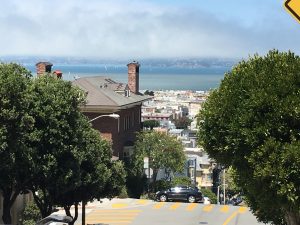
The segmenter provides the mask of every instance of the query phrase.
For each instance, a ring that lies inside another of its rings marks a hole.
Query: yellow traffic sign
[[[284,5],[287,11],[300,23],[300,0],[286,0],[285,4]]]

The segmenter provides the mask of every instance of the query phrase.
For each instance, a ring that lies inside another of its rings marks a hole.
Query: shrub
[[[209,198],[212,204],[216,204],[217,202],[217,196],[211,191],[213,190],[202,188],[201,187],[201,191],[203,195],[204,196]]]
[[[155,192],[154,193],[158,191],[167,189],[171,187],[171,182],[166,180],[159,180],[155,181],[156,182],[150,184],[150,188],[151,192]]]
[[[23,225],[35,225],[37,221],[41,219],[40,211],[39,210],[36,204],[32,201],[27,203],[23,212],[22,218],[23,222]]]
[[[188,177],[187,177],[181,176],[183,177],[174,177],[171,182],[171,186],[182,185],[191,186],[192,182],[190,178]]]
[[[121,191],[118,197],[122,199],[123,198],[128,198],[128,195],[127,190],[125,185],[121,190]]]
[[[151,193],[147,194],[149,193],[145,193],[141,195],[140,198],[141,199],[146,199],[155,200],[155,193]]]

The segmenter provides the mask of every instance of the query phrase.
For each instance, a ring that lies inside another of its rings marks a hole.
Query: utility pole
[[[148,162],[148,180],[149,178],[148,183],[148,198],[150,198],[150,182],[151,178],[150,171],[150,151],[149,149]]]
[[[226,203],[226,189],[225,191],[226,187],[225,173],[225,167],[223,170],[223,182],[224,190],[223,188],[224,192],[223,190],[224,194],[223,192],[224,196],[224,206]]]

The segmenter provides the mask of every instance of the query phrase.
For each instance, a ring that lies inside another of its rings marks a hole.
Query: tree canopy
[[[14,64],[0,64],[0,152],[0,189],[4,197],[3,212],[3,222],[11,225],[10,209],[18,194],[30,190],[34,196],[35,201],[40,210],[43,217],[50,215],[54,206],[61,206],[65,208],[67,214],[70,214],[70,205],[75,205],[74,223],[77,217],[78,204],[82,201],[86,202],[95,198],[112,197],[118,194],[125,183],[125,173],[122,162],[112,162],[112,152],[110,143],[100,137],[99,132],[93,129],[88,119],[80,112],[80,108],[85,102],[85,94],[69,82],[49,76],[45,76],[32,79],[29,71],[25,70],[22,66]]]
[[[33,80],[32,93],[33,97],[31,114],[35,118],[34,131],[29,142],[32,147],[35,151],[31,187],[36,202],[42,213],[43,217],[51,214],[54,204],[64,207],[67,215],[71,216],[70,211],[70,206],[75,205],[75,211],[74,222],[77,218],[78,204],[82,201],[86,202],[101,197],[112,197],[124,186],[125,180],[125,173],[120,164],[111,161],[112,155],[111,145],[106,140],[101,139],[98,131],[92,129],[91,124],[85,116],[81,113],[79,107],[85,102],[85,96],[82,91],[74,87],[68,82],[48,76]],[[39,189],[41,193],[35,195]]]
[[[179,119],[175,119],[174,122],[177,129],[185,129],[189,127],[187,126],[191,126],[190,125],[192,121],[192,120],[185,116],[181,117]]]
[[[264,222],[271,222],[275,224],[300,224],[300,176],[300,135],[299,131],[300,127],[300,58],[291,52],[283,53],[273,50],[263,57],[257,55],[239,63],[229,72],[225,76],[219,88],[213,91],[210,95],[199,115],[198,123],[199,127],[198,137],[200,142],[209,155],[227,167],[232,166],[236,173],[236,180],[246,196],[249,205],[257,217]]]
[[[1,64],[0,65],[0,161],[0,190],[3,196],[3,214],[2,219],[5,224],[11,224],[10,208],[19,194],[26,189],[26,184],[28,180],[29,169],[31,165],[31,157],[32,149],[25,143],[33,129],[34,118],[29,113],[31,97],[28,87],[31,75],[29,71],[19,65],[13,63],[9,64]]]
[[[134,147],[135,149],[134,156],[133,154],[134,161],[139,167],[139,169],[143,169],[143,161],[144,157],[149,157],[149,161],[150,167],[153,171],[153,180],[155,183],[159,169],[166,169],[167,171],[178,172],[182,172],[186,160],[185,155],[183,149],[183,145],[176,138],[165,133],[154,131],[146,131],[140,132],[137,136],[137,140]]]
[[[148,128],[152,129],[151,130],[155,127],[159,127],[160,126],[160,122],[157,120],[146,120],[144,121],[143,122],[143,127]]]

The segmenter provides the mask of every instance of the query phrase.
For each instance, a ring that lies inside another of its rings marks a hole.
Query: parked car
[[[64,224],[68,223],[72,221],[72,218],[69,216],[59,215],[53,214],[49,216],[42,219],[35,224],[38,225],[49,225]]]
[[[169,188],[169,189],[156,192],[156,198],[157,200],[162,202],[169,201],[174,201],[178,200],[190,202],[191,203],[203,201],[203,196],[201,192],[196,188],[191,187],[187,186],[174,186],[176,187]]]
[[[238,205],[243,202],[243,200],[241,196],[238,196],[231,199],[232,206],[233,205]]]

